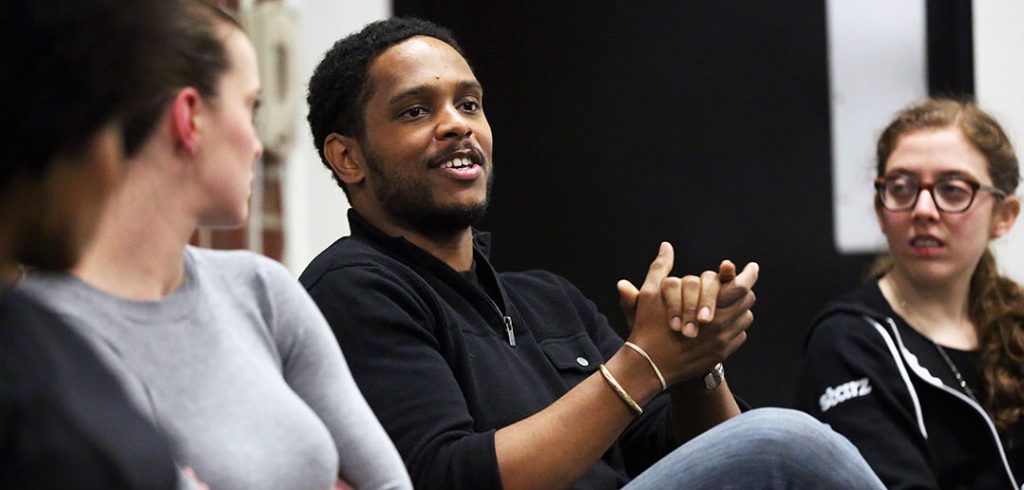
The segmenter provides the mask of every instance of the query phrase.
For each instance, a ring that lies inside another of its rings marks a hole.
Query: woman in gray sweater
[[[189,1],[188,15],[167,22],[185,22],[193,33],[190,45],[167,63],[174,64],[180,84],[154,104],[149,117],[157,120],[150,134],[134,134],[129,125],[126,144],[141,147],[103,216],[97,234],[72,275],[32,275],[22,288],[49,304],[86,336],[117,374],[132,398],[179,447],[179,464],[193,468],[199,479],[215,489],[248,488],[324,489],[348,484],[360,488],[407,488],[411,486],[400,457],[357,388],[325,320],[294,278],[279,264],[249,252],[204,250],[187,245],[198,226],[239,226],[247,217],[253,163],[263,150],[252,123],[260,91],[254,48],[233,18],[202,1]]]

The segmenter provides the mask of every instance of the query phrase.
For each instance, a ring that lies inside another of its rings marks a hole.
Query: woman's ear
[[[992,239],[998,238],[1011,230],[1021,210],[1021,204],[1019,200],[1016,196],[1011,195],[1003,199],[1001,203],[994,212],[994,217],[991,235]]]
[[[343,183],[349,186],[357,185],[365,180],[365,161],[358,141],[351,137],[332,132],[325,138],[323,152],[325,158],[333,171]]]
[[[884,210],[879,199],[876,194],[874,201],[874,208],[877,222],[880,230],[884,233],[885,229],[884,227],[885,223],[883,216]]]
[[[172,125],[172,131],[176,146],[182,148],[189,154],[194,154],[196,150],[198,141],[198,130],[200,126],[198,122],[198,110],[201,102],[201,98],[197,90],[191,87],[187,87],[178,91],[173,101],[171,109]]]

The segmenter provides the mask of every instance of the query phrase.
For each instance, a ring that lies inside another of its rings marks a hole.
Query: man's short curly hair
[[[332,170],[324,154],[324,142],[328,135],[333,132],[359,139],[364,138],[364,124],[365,106],[372,94],[373,88],[368,72],[373,61],[387,49],[412,37],[423,36],[435,38],[448,44],[465,58],[464,53],[449,30],[430,22],[414,18],[394,18],[369,24],[360,31],[336,42],[315,69],[309,83],[307,98],[309,109],[308,118],[315,146],[324,165]],[[343,182],[332,172],[335,180],[347,195],[348,190]]]

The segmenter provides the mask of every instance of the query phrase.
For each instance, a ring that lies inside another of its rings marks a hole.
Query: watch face
[[[710,391],[716,389],[720,385],[724,375],[724,369],[721,363],[719,363],[709,372],[704,377],[704,384],[706,389]]]

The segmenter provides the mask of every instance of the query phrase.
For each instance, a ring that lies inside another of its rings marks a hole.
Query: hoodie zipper
[[[998,454],[1001,458],[1006,475],[1008,477],[1013,488],[1018,488],[1016,479],[1014,474],[1008,463],[1007,457],[997,430],[985,411],[977,402],[969,398],[964,394],[948,386],[940,379],[938,385],[933,384],[924,379],[922,375],[915,370],[912,365],[910,371],[923,382],[952,395],[961,401],[965,403],[979,414],[988,427],[995,443]],[[900,336],[894,320],[891,317],[886,319],[892,330],[898,344],[901,358],[896,362],[906,362],[904,358],[903,351],[910,352],[904,345]],[[918,363],[921,368],[926,369],[922,366]]]

